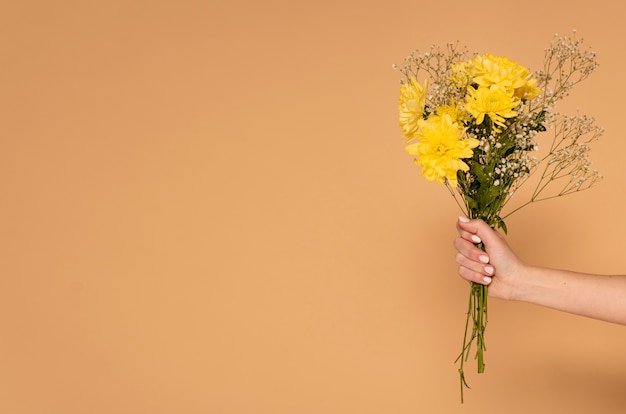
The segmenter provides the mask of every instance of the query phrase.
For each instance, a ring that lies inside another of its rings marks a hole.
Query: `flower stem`
[[[475,295],[475,314],[473,315],[475,336],[477,341],[477,373],[483,373],[485,369],[484,358],[484,352],[486,350],[484,334],[487,323],[487,285],[473,284],[472,289]]]
[[[464,400],[464,387],[470,388],[465,378],[464,371],[464,362],[468,359],[472,343],[476,340],[476,347],[477,373],[483,373],[485,369],[484,356],[486,349],[484,335],[487,323],[487,308],[488,286],[471,282],[467,316],[466,320],[462,351],[458,358],[461,390],[461,404]],[[471,325],[471,333],[470,330],[470,318],[472,322]]]

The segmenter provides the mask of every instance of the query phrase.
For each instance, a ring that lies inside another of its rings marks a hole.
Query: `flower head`
[[[459,88],[465,88],[469,86],[473,82],[474,72],[473,68],[470,62],[466,61],[455,62],[451,67],[451,73],[450,77],[452,84]]]
[[[495,125],[504,126],[505,118],[515,117],[519,113],[512,109],[519,105],[520,99],[514,96],[510,90],[503,86],[493,85],[489,87],[468,88],[468,94],[466,97],[466,104],[465,108],[475,119],[478,126],[484,121],[484,117],[488,116]]]
[[[520,99],[532,99],[540,94],[541,90],[536,86],[537,80],[533,78],[531,72],[525,67],[520,65],[504,56],[496,56],[489,54],[484,54],[475,57],[469,64],[472,76],[472,82],[483,87],[489,87],[493,85],[502,86],[513,92],[513,95]]]
[[[403,83],[401,87],[401,92],[399,100],[399,122],[404,136],[408,139],[413,138],[418,128],[418,121],[422,119],[424,113],[428,83],[428,79],[425,80],[423,88],[415,78],[411,77],[409,83]]]
[[[451,116],[447,114],[441,115],[432,115],[426,120],[419,120],[419,129],[416,135],[417,141],[405,147],[408,153],[417,157],[414,162],[422,168],[422,173],[428,180],[442,183],[446,181],[453,187],[457,186],[457,170],[467,171],[470,167],[461,159],[473,157],[473,149],[479,145],[479,140],[472,138],[464,138],[464,128],[452,120]]]
[[[436,114],[440,116],[447,114],[451,117],[453,122],[457,122],[459,121],[464,122],[470,120],[470,115],[466,112],[465,112],[461,106],[454,102],[450,105],[440,106],[436,108]]]
[[[532,79],[528,79],[526,83],[522,86],[518,88],[514,91],[515,96],[523,100],[531,100],[535,98],[540,95],[542,91],[537,85],[537,79],[533,78]]]

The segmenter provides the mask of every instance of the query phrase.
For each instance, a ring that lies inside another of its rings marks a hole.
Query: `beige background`
[[[559,108],[594,115],[607,132],[592,152],[594,164],[607,178],[591,191],[529,207],[509,219],[510,242],[522,257],[534,263],[600,273],[624,273],[626,181],[623,99],[625,95],[623,47],[626,35],[622,12],[606,0],[551,7],[550,2],[442,2],[140,1],[4,1],[0,5],[0,408],[2,414],[199,413],[236,414],[453,413],[623,413],[626,402],[626,328],[519,303],[491,300],[486,374],[478,375],[471,368],[465,405],[460,404],[455,358],[460,349],[468,286],[457,277],[452,243],[458,210],[444,187],[425,181],[404,151],[397,120],[398,73],[390,69],[412,49],[459,40],[475,51],[503,54],[535,70],[553,33],[568,34],[574,28],[598,53],[600,69]]]

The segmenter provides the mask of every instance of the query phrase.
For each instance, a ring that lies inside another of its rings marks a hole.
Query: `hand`
[[[482,220],[470,220],[464,217],[460,217],[456,225],[460,237],[454,240],[454,246],[457,250],[456,261],[459,265],[459,274],[463,279],[477,283],[489,285],[488,294],[492,296],[504,299],[514,299],[514,293],[520,277],[524,272],[525,264],[521,261],[517,257],[500,234],[492,229]],[[485,252],[475,245],[481,242],[484,244]]]

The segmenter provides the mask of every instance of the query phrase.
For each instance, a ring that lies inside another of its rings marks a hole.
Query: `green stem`
[[[473,289],[475,289],[475,294],[477,298],[475,310],[476,311],[475,318],[475,324],[474,329],[476,333],[477,345],[477,373],[483,373],[485,369],[484,358],[484,351],[486,351],[484,333],[487,323],[487,285],[474,284]]]
[[[487,315],[487,308],[488,286],[472,282],[470,284],[470,294],[468,304],[468,310],[466,320],[462,351],[457,360],[459,363],[460,385],[461,389],[461,404],[464,400],[464,387],[469,388],[464,375],[464,362],[468,359],[472,343],[476,340],[476,349],[477,373],[484,373],[485,368],[484,357],[484,353],[486,350],[484,334],[488,320]],[[472,321],[470,333],[470,317]],[[483,248],[482,243],[478,246]]]
[[[470,317],[472,313],[473,303],[473,291],[474,290],[470,289],[470,294],[468,304],[468,308],[464,333],[462,352],[457,359],[458,362],[460,360],[459,372],[460,376],[460,385],[461,403],[465,402],[464,401],[464,387],[470,388],[469,387],[465,379],[464,372],[464,363],[466,359],[467,352],[469,352],[469,348],[471,345],[472,339],[471,337],[468,344],[468,333],[469,323]]]

